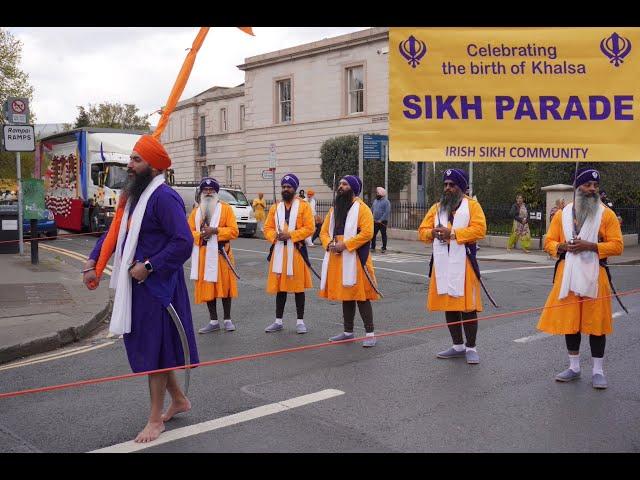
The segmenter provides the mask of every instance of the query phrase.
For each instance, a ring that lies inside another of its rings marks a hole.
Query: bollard
[[[35,265],[39,263],[38,239],[38,235],[37,228],[38,220],[30,219],[31,243],[31,263]]]

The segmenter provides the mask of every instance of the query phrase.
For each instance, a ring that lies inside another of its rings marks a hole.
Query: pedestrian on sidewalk
[[[264,199],[264,194],[261,192],[258,193],[258,198],[254,198],[252,202],[252,206],[254,210],[254,214],[257,222],[258,222],[258,227],[257,225],[258,230],[262,231],[264,226],[266,203]]]
[[[513,223],[512,232],[508,240],[507,251],[511,251],[516,245],[519,239],[523,252],[528,254],[530,251],[531,235],[528,220],[528,210],[521,194],[516,195],[516,201],[512,206],[508,217],[513,219]]]
[[[479,272],[475,252],[476,242],[486,236],[486,221],[484,213],[479,203],[463,194],[469,181],[465,171],[458,169],[446,169],[443,176],[444,194],[441,201],[431,207],[419,227],[418,234],[420,240],[429,243],[433,243],[433,252],[430,265],[427,305],[427,311],[444,311],[446,320],[453,343],[452,347],[437,354],[437,358],[446,359],[465,357],[468,364],[479,364],[479,357],[476,347],[476,339],[478,327],[477,312],[483,310]],[[462,330],[466,336],[466,345],[463,339]],[[462,324],[456,322],[467,321]]]
[[[331,208],[324,220],[320,236],[325,252],[323,263],[319,297],[334,301],[342,301],[344,332],[332,337],[329,341],[340,341],[354,338],[354,321],[357,306],[363,321],[367,338],[363,342],[363,347],[374,347],[376,343],[371,302],[378,299],[377,282],[370,252],[370,242],[373,235],[373,215],[369,208],[359,196],[362,189],[362,180],[354,175],[347,175],[341,179],[336,193],[335,206]]]
[[[222,302],[224,327],[226,331],[230,332],[236,329],[231,319],[231,299],[238,296],[237,279],[231,268],[235,263],[230,241],[238,238],[239,232],[234,211],[229,204],[218,199],[219,183],[215,178],[207,177],[201,180],[199,188],[201,202],[198,208],[191,212],[188,221],[194,240],[191,259],[191,268],[190,279],[195,281],[194,298],[196,304],[206,303],[210,317],[209,323],[198,331],[201,335],[221,330],[217,313],[217,299],[220,298]]]
[[[565,206],[565,199],[563,198],[558,198],[560,199],[556,199],[554,207],[551,210],[549,216],[549,221],[548,225],[551,225],[551,223],[554,217],[557,212],[562,210]],[[553,260],[556,258],[550,254],[549,253],[548,258],[548,259]]]
[[[83,282],[90,290],[98,287],[102,270],[114,251],[116,253],[110,285],[116,291],[110,326],[111,333],[123,336],[129,362],[133,372],[142,372],[185,365],[186,352],[182,350],[182,339],[168,311],[172,305],[182,324],[186,337],[191,363],[199,363],[199,359],[192,322],[189,297],[182,268],[191,253],[193,238],[186,220],[184,203],[178,193],[165,183],[164,172],[171,166],[171,160],[165,149],[155,137],[143,135],[134,146],[128,166],[129,179],[123,190],[123,197],[109,230],[98,242],[85,266]],[[165,429],[164,423],[176,414],[190,410],[191,404],[178,384],[175,371],[148,375],[151,409],[147,424],[137,436],[134,442],[143,443],[155,440]],[[171,404],[163,415],[162,410],[166,390],[171,395]]]
[[[611,282],[606,265],[608,257],[621,255],[624,247],[620,225],[614,212],[601,202],[598,192],[601,177],[597,169],[583,168],[577,171],[575,181],[575,202],[569,204],[553,218],[545,239],[544,248],[550,254],[558,257],[552,288],[537,326],[539,330],[554,335],[564,335],[569,357],[569,368],[556,375],[555,381],[568,382],[580,378],[579,348],[582,334],[588,335],[593,362],[592,387],[598,389],[607,389],[607,383],[603,370],[603,360],[607,335],[613,332]]]
[[[315,246],[315,240],[319,237],[320,231],[322,224],[322,220],[321,216],[317,213],[317,201],[315,197],[315,191],[311,188],[307,190],[308,200],[314,220],[315,225],[315,229],[314,233],[311,238],[307,238],[307,246],[311,247]]]
[[[308,264],[309,260],[304,239],[313,234],[314,224],[309,204],[297,197],[296,192],[299,186],[299,181],[296,175],[289,173],[281,179],[281,195],[282,201],[271,206],[266,220],[264,229],[265,239],[271,243],[271,249],[267,259],[269,263],[269,270],[266,289],[268,293],[276,296],[276,320],[266,328],[265,332],[269,333],[283,330],[283,315],[288,293],[294,293],[297,313],[296,331],[300,334],[308,333],[304,320],[305,298],[305,290],[313,287],[310,270]]]
[[[377,233],[380,232],[382,239],[382,247],[381,252],[385,253],[387,249],[387,227],[390,214],[391,206],[390,202],[386,196],[387,195],[386,190],[382,187],[376,187],[376,200],[374,200],[372,207],[372,211],[374,219],[374,228],[373,237],[371,241],[371,248],[372,252],[375,252],[376,246],[376,241]]]

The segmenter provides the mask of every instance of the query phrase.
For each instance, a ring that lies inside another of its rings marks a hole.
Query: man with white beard
[[[574,182],[575,201],[556,213],[552,220],[545,239],[544,250],[551,255],[559,257],[554,275],[554,285],[549,295],[537,327],[546,333],[565,336],[570,366],[554,378],[560,382],[568,382],[580,378],[579,350],[582,334],[588,334],[593,361],[592,384],[595,389],[608,388],[603,369],[603,363],[606,335],[612,332],[612,304],[610,283],[606,268],[607,257],[623,254],[623,243],[620,225],[614,212],[603,205],[598,194],[600,179],[600,173],[592,168],[583,168],[577,171]]]
[[[211,321],[198,332],[203,334],[221,331],[217,313],[216,300],[220,297],[223,307],[224,329],[229,332],[234,331],[235,327],[231,319],[231,300],[238,296],[237,281],[230,265],[235,263],[229,241],[238,238],[239,232],[232,206],[218,199],[219,184],[215,178],[206,177],[200,183],[200,205],[192,211],[188,220],[194,240],[191,261],[191,271],[190,278],[195,281],[194,295],[196,304],[207,303]]]

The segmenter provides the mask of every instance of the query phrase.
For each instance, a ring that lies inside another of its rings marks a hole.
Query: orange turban
[[[171,166],[171,160],[167,152],[161,143],[156,138],[149,135],[142,135],[134,147],[133,150],[137,152],[150,166],[158,170],[165,170]]]
[[[307,193],[310,197],[311,196],[315,194],[314,190],[309,188],[307,191]]]

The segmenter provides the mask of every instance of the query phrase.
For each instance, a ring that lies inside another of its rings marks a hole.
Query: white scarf
[[[342,253],[342,285],[346,287],[350,287],[356,284],[357,278],[357,272],[356,251],[350,252],[346,249]],[[360,203],[357,199],[349,209],[345,223],[343,242],[357,235],[358,220]],[[326,250],[323,260],[321,278],[321,290],[324,290],[327,282],[328,268],[330,256],[330,252]],[[333,209],[330,216],[329,233],[333,238],[335,226]]]
[[[282,268],[284,248],[284,241],[277,241],[274,247],[273,253],[272,272],[278,274],[282,274]],[[295,231],[300,201],[297,197],[293,202],[290,211],[288,232]],[[294,276],[293,268],[294,243],[290,238],[287,244],[287,276]],[[281,202],[276,206],[278,226],[277,232],[283,232],[285,224],[285,202]]]
[[[131,217],[128,233],[127,228],[131,203],[130,197],[127,201],[119,230],[114,263],[109,287],[116,290],[109,330],[113,333],[119,335],[131,332],[132,296],[132,279],[129,274],[129,267],[133,262],[142,222],[146,209],[148,201],[153,192],[165,182],[164,175],[156,175],[141,195]]]
[[[566,252],[565,261],[559,299],[568,297],[569,291],[573,291],[576,295],[591,298],[597,298],[598,290],[599,266],[599,257],[597,252],[586,251],[578,253]],[[598,233],[605,206],[600,204],[595,216],[587,218],[581,228],[579,234],[580,239],[594,243],[598,243]],[[573,238],[573,203],[569,203],[562,211],[562,222],[565,239],[569,240]]]
[[[218,234],[210,236],[205,247],[205,261],[204,280],[208,282],[217,282],[218,276]],[[190,280],[199,280],[199,268],[200,246],[194,244],[192,251]],[[214,211],[213,217],[209,226],[213,228],[218,228],[221,216],[222,204],[218,201]],[[196,229],[201,224],[202,218],[202,213],[201,208],[197,208],[195,219]]]
[[[447,294],[453,297],[463,297],[465,288],[466,258],[466,245],[453,240],[449,244],[441,243],[438,239],[434,239],[433,246],[433,253],[437,290],[438,295]],[[452,228],[454,230],[468,226],[470,221],[470,212],[467,198],[464,197],[454,216]],[[440,208],[439,215],[440,224],[444,225],[448,225],[448,212]]]

